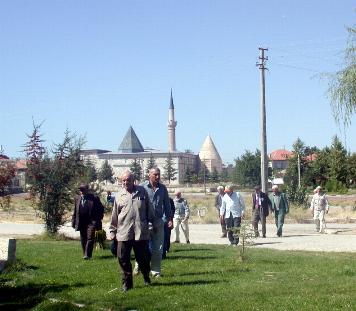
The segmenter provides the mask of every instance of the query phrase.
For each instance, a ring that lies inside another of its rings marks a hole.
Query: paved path
[[[255,247],[270,248],[284,250],[301,250],[316,251],[339,252],[356,252],[356,224],[337,224],[329,223],[327,226],[327,234],[321,234],[314,232],[314,224],[284,224],[283,237],[280,238],[275,236],[275,227],[271,224],[267,224],[267,238],[259,238],[255,239]],[[194,244],[229,244],[227,238],[220,238],[221,233],[219,224],[200,225],[198,224],[192,224],[190,227],[190,241]],[[28,237],[39,234],[44,233],[44,226],[39,224],[11,223],[0,223],[0,237]],[[60,233],[62,233],[69,237],[75,238],[79,238],[79,233],[74,231],[68,223],[60,229]],[[174,240],[174,233],[172,233],[172,240]]]

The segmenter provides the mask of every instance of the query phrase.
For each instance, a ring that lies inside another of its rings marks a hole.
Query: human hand
[[[171,220],[169,220],[167,224],[168,228],[173,229],[173,221]]]
[[[328,210],[326,210],[325,213],[328,214]]]

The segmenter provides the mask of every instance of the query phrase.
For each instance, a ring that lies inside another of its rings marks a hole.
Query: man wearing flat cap
[[[261,191],[261,187],[259,186],[255,186],[255,191],[252,195],[252,225],[254,229],[255,233],[255,237],[259,237],[258,223],[261,222],[262,230],[262,237],[266,239],[266,218],[269,214],[269,208],[271,208],[271,203],[269,199],[268,195]]]
[[[104,212],[104,207],[100,201],[99,197],[89,192],[89,188],[87,184],[81,184],[78,189],[80,194],[75,197],[75,205],[73,214],[72,219],[72,226],[76,231],[80,231],[80,236],[83,253],[83,259],[87,260],[91,259],[94,243],[95,234],[95,230],[102,230],[102,220]]]

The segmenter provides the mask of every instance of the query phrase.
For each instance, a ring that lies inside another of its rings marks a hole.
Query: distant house
[[[3,154],[0,154],[0,162],[8,162],[14,165],[15,169],[15,175],[12,179],[10,184],[8,185],[7,190],[8,192],[12,193],[16,193],[21,192],[24,190],[25,186],[25,181],[26,177],[25,176],[27,168],[26,162],[27,161],[22,159],[20,160],[13,160]]]
[[[272,151],[269,155],[269,167],[270,167],[275,170],[284,170],[288,167],[289,161],[289,160],[293,155],[293,153],[285,149],[280,149]]]

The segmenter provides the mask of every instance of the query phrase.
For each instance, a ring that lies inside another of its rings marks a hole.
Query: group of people
[[[135,183],[134,176],[131,171],[125,171],[121,177],[122,186],[113,198],[110,193],[110,200],[113,204],[112,212],[109,230],[109,238],[114,246],[112,250],[117,256],[122,275],[123,291],[127,291],[133,288],[133,278],[134,272],[141,272],[146,286],[151,283],[150,276],[161,277],[161,263],[170,249],[170,234],[173,227],[175,232],[175,242],[180,244],[180,228],[185,236],[186,243],[190,244],[188,220],[190,213],[188,202],[182,196],[180,190],[176,191],[174,199],[170,199],[166,186],[160,182],[160,168],[153,168],[149,171],[148,180],[139,185]],[[80,193],[75,199],[75,206],[72,218],[72,227],[79,231],[84,260],[91,260],[94,243],[95,231],[102,229],[102,220],[104,212],[104,207],[97,196],[89,192],[88,185],[82,184],[78,189]],[[259,236],[258,225],[261,221],[262,229],[262,237],[266,238],[266,219],[270,211],[274,213],[277,230],[277,236],[281,238],[285,215],[289,212],[289,205],[285,194],[283,194],[276,185],[272,187],[272,193],[268,196],[257,185],[252,196],[252,223],[256,237]],[[215,202],[221,225],[222,237],[227,237],[231,245],[236,246],[239,242],[239,238],[233,229],[239,228],[245,213],[245,204],[241,195],[229,185],[225,187],[219,186]],[[322,233],[325,228],[324,216],[328,211],[328,202],[321,187],[317,187],[310,206],[316,223],[316,229]],[[132,248],[137,262],[134,271],[130,260]]]
[[[266,218],[270,212],[274,214],[277,232],[276,233],[277,237],[282,237],[283,228],[285,216],[289,211],[289,205],[286,195],[280,191],[278,185],[272,185],[272,192],[269,196],[261,190],[261,186],[256,186],[252,195],[252,211],[251,220],[256,238],[260,236],[258,226],[261,223],[262,238],[266,238]],[[241,195],[233,190],[232,186],[221,187],[217,187],[218,193],[215,198],[215,206],[219,215],[222,233],[221,238],[228,237],[231,245],[238,245],[239,239],[233,233],[232,228],[239,228],[244,217],[245,205]],[[327,214],[329,209],[327,198],[320,185],[314,191],[310,206],[315,223],[317,232],[323,233],[325,230],[325,214]]]
[[[148,180],[139,185],[135,184],[134,175],[129,171],[125,171],[121,177],[122,186],[114,197],[110,196],[113,206],[109,230],[109,240],[113,240],[112,251],[116,253],[122,273],[123,292],[133,289],[133,276],[134,272],[130,259],[132,250],[134,251],[136,262],[135,271],[142,274],[145,286],[151,284],[150,275],[157,278],[161,276],[161,262],[169,250],[170,243],[170,231],[175,228],[176,243],[180,242],[179,233],[180,227],[185,235],[186,243],[190,243],[188,222],[190,210],[187,202],[182,196],[180,191],[176,191],[174,200],[169,198],[167,188],[160,182],[160,168],[153,168],[149,171]],[[80,232],[81,242],[83,250],[83,259],[90,259],[92,254],[95,230],[100,230],[104,209],[98,197],[89,193],[87,184],[79,187],[80,194],[77,198],[72,219],[72,226]]]

